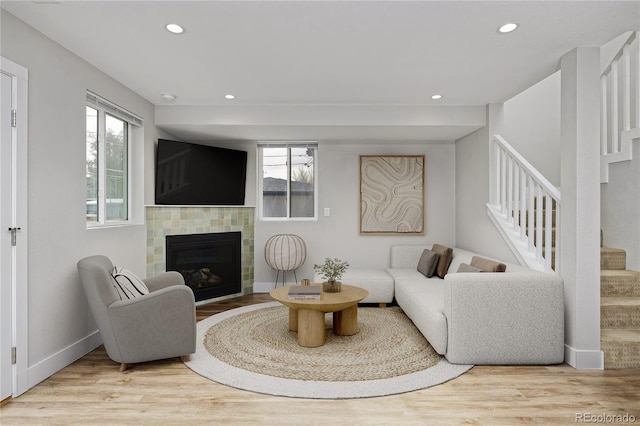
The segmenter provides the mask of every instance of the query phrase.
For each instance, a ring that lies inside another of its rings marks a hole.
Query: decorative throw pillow
[[[477,272],[484,272],[479,268],[475,267],[465,263],[461,263],[457,271],[458,273]]]
[[[447,273],[452,260],[453,249],[439,244],[434,244],[431,250],[439,254],[439,258],[438,263],[436,269],[436,273],[439,277],[443,278]]]
[[[422,254],[420,259],[418,263],[417,270],[428,278],[432,277],[435,271],[440,255],[432,250],[425,249]]]
[[[121,300],[132,299],[149,293],[149,289],[140,278],[139,278],[132,272],[126,269],[114,267],[112,275],[115,281],[114,286]]]
[[[506,272],[506,266],[505,264],[478,256],[474,256],[471,261],[470,265],[478,268],[485,272]]]

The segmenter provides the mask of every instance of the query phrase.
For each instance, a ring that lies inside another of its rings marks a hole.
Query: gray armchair
[[[114,361],[121,363],[120,371],[126,370],[128,364],[175,357],[186,357],[195,352],[196,340],[196,323],[194,295],[191,289],[185,285],[182,275],[177,272],[168,272],[143,280],[149,289],[149,293],[129,300],[120,300],[111,276],[114,267],[108,257],[98,255],[81,259],[77,265],[81,281],[92,312],[103,340],[107,354]]]

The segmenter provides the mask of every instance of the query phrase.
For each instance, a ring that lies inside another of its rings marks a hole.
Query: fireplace
[[[196,301],[206,300],[242,292],[241,255],[241,249],[242,241],[241,232],[224,232],[218,233],[178,235],[166,235],[166,270],[180,272],[183,276],[187,285],[193,290]]]

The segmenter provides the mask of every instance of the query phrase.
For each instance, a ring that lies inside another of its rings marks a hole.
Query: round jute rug
[[[423,336],[399,308],[358,308],[359,333],[352,336],[336,336],[331,329],[332,314],[326,314],[326,344],[315,348],[307,348],[297,345],[297,333],[288,330],[288,309],[277,302],[270,302],[231,310],[213,316],[198,323],[198,344],[196,352],[185,364],[199,374],[220,383],[247,390],[275,395],[310,398],[351,398],[387,395],[424,388],[447,381],[469,370],[472,365],[452,365],[434,351]]]

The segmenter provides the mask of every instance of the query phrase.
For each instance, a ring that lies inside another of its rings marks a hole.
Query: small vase
[[[341,291],[341,282],[333,280],[329,280],[328,282],[323,282],[323,291],[327,293],[336,293]]]

